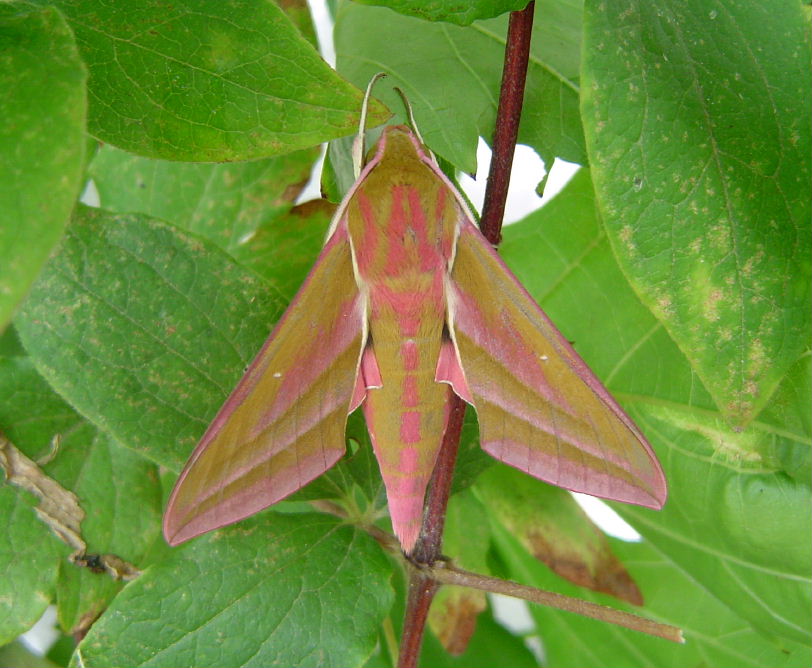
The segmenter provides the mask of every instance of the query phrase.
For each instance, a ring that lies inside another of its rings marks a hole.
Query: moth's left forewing
[[[359,388],[358,373],[365,336],[365,306],[354,277],[351,247],[344,226],[337,226],[300,291],[242,379],[208,428],[176,483],[164,517],[164,534],[171,545],[242,519],[286,497],[332,466],[345,452],[344,430],[349,409],[363,398],[363,388]]]
[[[448,382],[462,398],[475,406],[479,422],[482,447],[496,458],[545,481],[575,491],[656,508],[661,507],[666,497],[666,482],[658,461],[643,435],[529,295],[473,223],[463,202],[459,201],[459,232],[447,281],[448,326],[454,351],[445,353],[438,368],[438,380]]]

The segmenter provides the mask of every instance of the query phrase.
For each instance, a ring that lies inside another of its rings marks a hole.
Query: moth
[[[361,170],[365,113],[374,78],[367,90],[355,152],[357,179],[339,206],[318,259],[293,301],[203,436],[175,484],[164,518],[164,537],[173,545],[239,520],[280,501],[333,466],[344,454],[347,415],[361,406],[383,479],[393,528],[405,553],[412,552],[420,532],[425,494],[449,418],[449,400],[454,393],[476,409],[482,448],[495,458],[540,479],[574,491],[659,509],[667,498],[664,472],[643,435],[510,271],[478,229],[465,200],[441,170],[412,122],[385,128],[375,150]]]

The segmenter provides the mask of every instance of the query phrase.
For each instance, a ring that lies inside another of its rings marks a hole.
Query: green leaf
[[[522,472],[504,465],[491,467],[477,480],[476,491],[489,511],[512,535],[516,536],[526,550],[561,576],[579,585],[609,594],[636,604],[643,603],[640,591],[623,566],[611,551],[606,537],[583,511],[569,492],[542,482]]]
[[[59,12],[51,7],[37,10],[28,5],[10,3],[0,5],[0,132],[0,191],[0,332],[5,327],[61,236],[73,205],[80,191],[85,145],[84,131],[86,111],[85,70],[77,52],[72,32]]]
[[[69,547],[59,542],[44,524],[37,519],[32,496],[24,494],[4,481],[0,486],[0,515],[4,520],[4,530],[0,535],[0,567],[4,575],[0,580],[0,645],[7,643],[30,628],[41,616],[52,599],[57,581],[59,560],[67,558],[71,551]]]
[[[772,445],[767,452],[779,460],[784,471],[797,481],[808,485],[812,483],[812,414],[805,408],[812,405],[812,355],[806,354],[791,368],[763,412],[759,417],[758,421],[772,441]]]
[[[686,638],[684,646],[598,621],[534,605],[529,606],[546,654],[546,665],[552,668],[567,668],[586,665],[602,668],[634,667],[683,668],[687,666],[712,666],[716,668],[800,668],[808,666],[811,658],[809,647],[790,642],[781,644],[753,629],[730,609],[719,602],[692,579],[691,573],[674,565],[668,555],[645,543],[626,543],[612,539],[612,548],[626,564],[645,596],[646,607],[637,608],[574,587],[560,580],[526,554],[516,550],[515,540],[503,531],[496,531],[500,553],[509,566],[510,576],[524,583],[622,609],[682,628]]]
[[[277,3],[291,20],[298,30],[315,49],[318,49],[318,41],[316,31],[307,0],[288,0],[285,2]]]
[[[133,452],[121,446],[108,437],[90,430],[82,441],[74,437],[62,444],[59,456],[46,470],[77,495],[86,515],[82,525],[82,532],[89,554],[113,554],[138,567],[143,564],[150,549],[156,540],[160,540],[160,521],[162,510],[162,499],[157,467]],[[58,589],[58,621],[67,634],[83,631],[101,614],[123,585],[106,573],[98,573],[63,561]]]
[[[275,219],[265,221],[246,242],[234,249],[233,255],[246,266],[252,269],[272,283],[282,295],[291,299],[314,264],[323,246],[327,231],[336,207],[325,200],[318,199],[306,202],[278,215]]]
[[[388,72],[392,86],[399,86],[410,100],[421,132],[429,146],[464,172],[475,173],[477,137],[482,136],[489,140],[493,129],[501,77],[507,22],[506,17],[475,23],[468,28],[422,21],[384,9],[347,3],[340,8],[336,21],[335,36],[338,71],[357,85],[363,85],[378,71]],[[538,35],[532,45],[524,112],[519,141],[532,146],[549,165],[555,155],[577,162],[585,162],[584,142],[578,112],[577,70],[569,71],[578,55],[557,56],[558,50],[577,55],[579,46],[577,26],[580,20],[580,6],[562,2],[553,4],[556,23],[552,24],[540,15]],[[376,94],[402,117],[403,104],[386,82],[376,88]],[[391,45],[402,42],[403,35],[408,35],[408,48],[394,50]],[[453,91],[449,89],[449,80],[454,82]]]
[[[305,150],[274,158],[241,163],[207,164],[180,163],[139,157],[105,145],[100,150],[88,169],[98,189],[102,208],[121,213],[136,212],[165,220],[215,243],[245,265],[264,277],[287,299],[292,298],[321,250],[335,207],[324,200],[314,200],[294,207],[294,202],[309,178],[318,150]]]
[[[700,0],[679,4],[633,0],[623,3],[587,2],[582,109],[599,205],[620,264],[642,298],[683,351],[724,416],[740,427],[747,424],[761,411],[786,372],[810,345],[810,199],[812,141],[807,117],[811,102],[809,27],[799,3],[717,3],[715,8]]]
[[[75,33],[81,54],[89,70],[89,131],[101,140],[147,157],[194,161],[231,161],[266,157],[305,148],[355,131],[363,94],[338,76],[321,58],[281,9],[271,2],[256,3],[245,0],[181,0],[169,4],[156,0],[112,5],[89,0],[62,0],[59,4]],[[372,115],[378,123],[387,117],[382,107],[373,104]]]
[[[486,555],[490,544],[490,531],[486,522],[487,510],[473,490],[469,488],[453,495],[449,500],[449,505],[443,537],[443,543],[458,565],[468,570],[488,574]]]
[[[98,210],[79,208],[58,254],[49,262],[16,321],[22,341],[43,376],[79,412],[122,443],[177,471],[268,333],[281,311],[284,301],[213,245],[188,236],[172,226],[138,215],[112,215]]]
[[[112,554],[140,565],[158,536],[161,507],[161,490],[156,467],[102,435],[72,411],[47,385],[28,358],[0,359],[0,429],[9,437],[12,444],[33,457],[46,456],[51,460],[42,466],[43,474],[75,494],[85,515],[81,525],[81,533],[90,554]],[[44,522],[31,511],[40,502],[18,488],[3,486],[10,492],[16,492],[19,511],[6,515],[10,539],[18,533],[38,535],[42,530],[54,543],[41,552],[50,562],[37,559],[17,565],[20,556],[12,556],[4,550],[0,567],[5,573],[19,571],[23,582],[30,582],[32,575],[26,569],[40,569],[44,573],[58,573],[58,578],[46,591],[33,584],[31,592],[43,605],[56,599],[59,624],[68,633],[83,632],[122,587],[106,573],[94,573],[71,563],[66,557],[70,549],[49,532]],[[22,610],[27,606],[18,594],[13,600]],[[55,449],[51,441],[59,436]],[[24,617],[29,624],[36,620]]]
[[[716,443],[710,435],[681,430],[672,422],[649,415],[632,413],[643,431],[661,441],[670,441],[673,450],[668,476],[672,496],[664,509],[656,518],[641,509],[613,504],[617,511],[672,561],[720,601],[762,633],[808,644],[812,625],[812,578],[810,574],[812,527],[809,510],[812,498],[808,484],[794,481],[784,474],[754,470],[745,461],[739,466],[716,457],[713,450]]]
[[[52,454],[53,438],[66,436],[82,427],[83,421],[48,385],[37,372],[31,360],[24,357],[0,357],[0,430],[19,449],[32,459],[46,458]]]
[[[312,165],[317,155],[316,149],[295,152],[282,156],[249,162],[214,164],[193,164],[143,158],[109,146],[102,146],[88,168],[99,193],[101,207],[117,213],[141,213],[164,220],[212,241],[231,254],[249,241],[261,226],[288,212],[309,178]]]
[[[73,664],[87,666],[129,665],[134,666],[361,666],[374,649],[377,628],[393,602],[389,583],[390,565],[378,546],[370,537],[321,514],[285,515],[266,513],[175,550],[168,559],[146,571],[138,580],[128,585],[79,646]]]
[[[355,0],[361,4],[376,5],[387,7],[397,12],[428,21],[444,21],[464,26],[469,25],[475,20],[491,18],[507,12],[523,9],[528,4],[528,0],[479,0],[475,2],[462,2],[458,0],[433,0],[429,2],[422,0]]]
[[[8,326],[2,334],[0,334],[0,357],[8,357],[21,356],[25,355],[24,349],[23,349],[16,330],[13,326]]]
[[[661,512],[614,503],[615,508],[692,579],[759,631],[799,642],[809,642],[812,545],[809,508],[812,502],[808,480],[794,482],[783,468],[789,463],[796,475],[801,462],[808,461],[810,447],[809,420],[796,417],[808,411],[810,376],[802,373],[808,366],[801,366],[786,377],[786,389],[779,392],[784,404],[768,416],[773,424],[754,421],[746,429],[732,429],[681,352],[653,316],[637,300],[614,259],[602,228],[598,224],[588,173],[583,169],[557,198],[523,222],[506,228],[502,252],[532,293],[649,438],[664,467],[669,485],[669,500]],[[774,421],[782,416],[792,417],[779,427]]]

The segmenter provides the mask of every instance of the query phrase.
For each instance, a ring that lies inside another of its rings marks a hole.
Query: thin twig
[[[456,567],[451,564],[439,561],[425,569],[430,578],[438,583],[465,586],[518,598],[550,607],[570,612],[627,628],[678,643],[685,643],[681,629],[667,624],[662,624],[641,616],[583,600],[497,578],[474,573]]]

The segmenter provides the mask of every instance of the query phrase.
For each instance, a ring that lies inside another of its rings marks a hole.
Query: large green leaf
[[[140,157],[109,146],[100,149],[88,169],[98,189],[101,207],[121,213],[136,212],[159,218],[212,241],[245,265],[269,280],[282,296],[289,299],[299,287],[323,245],[326,231],[335,208],[324,200],[314,200],[298,206],[293,205],[309,177],[318,150],[310,149],[256,161],[218,164],[190,164]]]
[[[742,433],[730,432],[720,414],[714,418],[686,407],[652,406],[632,413],[644,431],[658,441],[671,443],[669,477],[671,500],[657,518],[630,506],[615,508],[675,564],[759,631],[808,644],[812,638],[812,577],[810,573],[812,526],[809,509],[812,502],[808,477],[797,482],[780,470],[783,462],[762,454],[761,444],[772,445],[775,432],[752,425]],[[796,438],[796,448],[809,448],[809,436],[795,435],[784,439]]]
[[[783,405],[768,414],[770,423],[755,421],[743,429],[731,429],[684,355],[649,311],[638,301],[614,259],[608,241],[598,222],[588,173],[583,169],[557,199],[522,223],[506,228],[502,252],[542,305],[648,436],[662,462],[669,482],[669,500],[661,512],[616,504],[617,509],[688,577],[713,595],[713,605],[721,603],[759,631],[796,642],[808,642],[810,623],[810,494],[808,467],[810,443],[809,421],[796,418],[808,410],[809,383],[808,362],[786,374],[786,391],[779,392]]]
[[[76,35],[79,49],[89,71],[89,131],[99,139],[141,155],[177,160],[204,161],[230,161],[266,157],[307,147],[355,131],[362,93],[335,74],[275,3],[246,0],[181,0],[168,4],[159,0],[111,4],[88,0],[63,0],[59,3]],[[387,116],[380,106],[373,106],[372,115],[380,122]]]
[[[445,24],[425,22],[384,9],[347,3],[337,13],[335,35],[338,71],[358,85],[364,85],[375,72],[384,71],[390,75],[392,84],[401,87],[411,102],[422,134],[431,148],[465,172],[475,172],[477,136],[491,140],[500,85],[507,25],[507,17],[478,22],[466,28]],[[530,145],[550,164],[556,155],[577,162],[586,161],[578,111],[577,67],[579,43],[580,3],[561,0],[540,5],[537,33],[532,45],[520,141]],[[381,83],[375,93],[395,111],[403,110],[403,104],[386,83]],[[400,42],[408,46],[404,48],[391,48]]]
[[[131,583],[91,630],[78,649],[73,665],[92,666],[126,665],[131,666],[362,666],[375,646],[377,629],[392,604],[392,590],[388,582],[391,569],[379,546],[369,536],[322,514],[285,515],[266,513],[172,551],[172,555]]]
[[[157,466],[86,425],[86,434],[81,440],[74,436],[64,444],[59,455],[46,471],[77,495],[86,515],[81,528],[88,553],[94,555],[113,554],[138,568],[142,567],[155,542],[160,539],[160,519],[162,511],[162,496]],[[107,574],[76,566],[63,560],[57,590],[58,620],[62,629],[69,634],[85,631],[106,608],[119,592],[123,583],[115,580]]]
[[[711,666],[715,668],[800,668],[808,666],[811,658],[809,647],[791,642],[779,646],[771,638],[751,628],[729,608],[719,602],[692,579],[691,574],[674,565],[669,556],[644,543],[628,543],[612,540],[612,549],[624,561],[647,600],[644,608],[629,606],[574,587],[558,579],[529,556],[518,550],[514,539],[503,531],[497,530],[498,550],[507,565],[509,576],[521,582],[630,611],[683,629],[687,641],[681,645],[573,614],[531,605],[531,612],[545,651],[546,665],[552,668],[579,668],[585,665],[597,668],[683,668],[687,666]]]
[[[294,152],[283,156],[247,162],[212,164],[195,164],[152,159],[134,155],[105,145],[98,152],[89,167],[89,174],[93,179],[99,193],[101,208],[120,213],[141,213],[165,220],[212,241],[231,253],[248,242],[261,226],[288,212],[308,179],[317,154],[315,149]]]
[[[58,254],[49,262],[16,321],[24,345],[44,376],[78,411],[126,445],[177,471],[200,435],[262,343],[285,303],[253,274],[238,266],[222,251],[171,226],[139,215],[112,215],[99,210],[78,208]]]
[[[9,438],[12,445],[34,459],[46,455],[51,459],[42,465],[42,474],[74,493],[84,516],[80,529],[89,554],[113,554],[139,566],[157,537],[161,503],[161,493],[156,467],[102,435],[72,411],[47,385],[27,358],[0,358],[0,428]],[[6,526],[0,550],[0,569],[9,576],[2,580],[6,588],[3,598],[14,608],[17,634],[32,624],[49,602],[56,602],[60,625],[66,633],[82,632],[98,616],[122,586],[106,573],[92,572],[71,563],[67,558],[72,549],[58,540],[33,509],[41,501],[18,487],[4,484],[0,490],[0,504],[4,504]],[[50,446],[55,437],[59,437],[55,450]],[[19,545],[20,537],[25,537],[27,547]],[[7,632],[4,620],[1,636]]]
[[[9,3],[0,5],[0,153],[0,263],[0,332],[4,328],[61,236],[80,188],[85,146],[84,131],[86,111],[85,70],[78,55],[72,32],[59,12],[52,7],[36,10],[28,5]]]
[[[688,358],[724,416],[736,425],[746,425],[760,412],[791,365],[809,348],[810,330],[810,184],[812,147],[808,117],[811,101],[809,26],[800,3],[680,2],[623,1],[586,3],[582,109],[598,198],[615,252],[638,292]]]
[[[458,0],[434,0],[430,2],[423,0],[355,0],[361,4],[378,5],[387,7],[400,13],[431,21],[444,21],[461,25],[468,25],[475,20],[495,17],[503,13],[522,9],[528,4],[528,0],[482,0],[462,2]]]

